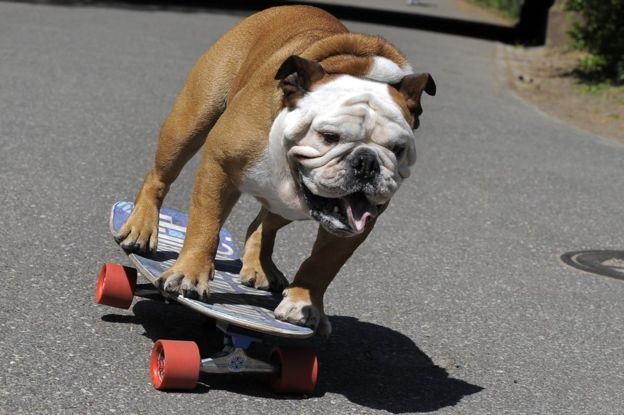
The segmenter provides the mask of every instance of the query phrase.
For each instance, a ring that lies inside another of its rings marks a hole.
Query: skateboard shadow
[[[372,409],[396,413],[431,412],[442,408],[456,405],[463,397],[480,392],[483,388],[450,376],[447,370],[438,366],[408,337],[392,329],[345,316],[330,316],[333,332],[328,340],[314,339],[315,346],[319,349],[320,375],[315,396],[319,397],[329,393],[339,394],[355,404]],[[104,321],[144,326],[144,335],[152,340],[163,339],[192,340],[198,343],[202,356],[212,355],[221,350],[223,337],[210,320],[182,306],[155,301],[138,301],[133,308],[134,316],[109,314],[103,317]],[[224,390],[251,396],[273,399],[301,399],[301,396],[286,396],[273,394],[266,385],[253,376],[221,375],[202,375],[196,393],[206,393],[213,389]],[[255,350],[257,354],[270,353],[270,345],[264,345]]]

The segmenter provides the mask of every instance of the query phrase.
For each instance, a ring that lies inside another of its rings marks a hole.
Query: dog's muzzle
[[[376,154],[370,151],[359,151],[351,156],[346,163],[351,168],[344,185],[346,190],[343,196],[332,198],[324,197],[313,193],[305,184],[301,173],[299,173],[299,183],[310,211],[310,215],[330,232],[340,236],[350,236],[363,232],[368,221],[375,218],[379,214],[381,206],[370,201],[366,194],[374,194],[375,184],[380,172],[380,165]]]

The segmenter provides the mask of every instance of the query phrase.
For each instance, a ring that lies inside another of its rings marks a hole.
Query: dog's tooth
[[[334,214],[335,213],[339,213],[339,209],[338,205],[335,205],[333,209]]]

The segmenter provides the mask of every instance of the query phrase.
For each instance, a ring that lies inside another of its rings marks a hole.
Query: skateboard
[[[131,306],[134,296],[160,299],[181,304],[216,321],[216,327],[224,334],[224,349],[215,356],[201,358],[198,346],[193,341],[157,340],[153,346],[150,359],[150,377],[155,388],[161,390],[189,390],[195,388],[201,372],[212,374],[254,373],[271,375],[271,387],[275,392],[312,394],[316,385],[318,374],[318,359],[314,348],[306,347],[306,340],[315,335],[312,329],[295,325],[274,319],[273,311],[282,299],[282,295],[241,285],[239,274],[242,264],[238,251],[230,233],[224,228],[220,230],[218,251],[215,260],[215,277],[210,283],[210,295],[208,299],[201,301],[161,291],[158,284],[160,275],[173,264],[179,253],[184,240],[188,218],[186,213],[163,208],[160,212],[157,252],[146,256],[124,251],[134,267],[105,263],[100,270],[96,287],[96,303],[126,309]],[[114,204],[111,210],[110,223],[111,232],[115,234],[133,211],[133,203],[121,201]],[[262,360],[248,355],[247,351],[254,343],[276,343],[269,360]],[[152,284],[137,285],[137,274],[141,275]]]

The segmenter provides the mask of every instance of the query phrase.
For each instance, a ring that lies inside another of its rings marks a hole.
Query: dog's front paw
[[[240,276],[242,284],[256,289],[267,290],[274,292],[281,292],[288,286],[289,282],[277,267],[272,262],[266,266],[266,269],[263,268],[260,260],[250,260],[247,256],[243,262],[243,266],[240,272]]]
[[[209,295],[209,280],[213,279],[214,275],[214,266],[212,262],[208,264],[202,264],[192,261],[183,261],[180,258],[171,268],[162,274],[159,281],[161,289],[167,293],[174,295],[181,295],[187,298],[198,299],[206,299]]]
[[[332,329],[329,320],[321,308],[314,305],[310,296],[309,290],[297,287],[291,287],[283,291],[284,298],[275,310],[275,317],[280,320],[289,322],[297,325],[310,327],[316,330],[317,334],[328,337]]]
[[[156,206],[141,204],[137,204],[129,217],[116,234],[115,239],[123,249],[130,252],[144,253],[153,253],[157,250],[159,211]]]

